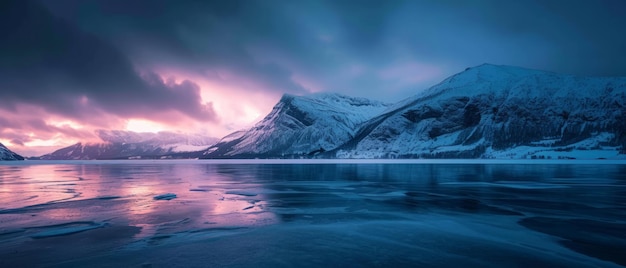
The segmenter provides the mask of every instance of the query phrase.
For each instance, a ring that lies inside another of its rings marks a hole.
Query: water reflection
[[[333,196],[337,199],[346,199],[350,196],[400,195],[406,198],[421,192],[431,195],[472,196],[479,199],[490,198],[532,198],[608,206],[624,203],[625,166],[621,165],[584,165],[580,166],[562,165],[488,165],[396,164],[369,164],[279,165],[237,164],[222,165],[189,163],[173,164],[162,164],[142,163],[117,165],[42,165],[0,166],[1,210],[16,209],[30,206],[107,197],[119,197],[128,201],[126,211],[131,214],[150,214],[161,202],[155,202],[152,197],[159,194],[172,192],[179,196],[172,203],[202,206],[203,214],[218,215],[239,211],[252,203],[275,201],[284,205],[289,204],[281,196],[296,196],[303,202],[317,203],[325,201],[318,199]],[[254,192],[254,196],[227,194],[227,192]],[[590,186],[597,191],[588,191]]]
[[[563,222],[551,219],[584,219],[598,225],[603,222],[623,223],[626,216],[626,165],[572,165],[434,164],[216,164],[199,161],[157,162],[128,161],[122,164],[103,163],[38,165],[0,165],[0,240],[13,247],[35,243],[29,240],[35,233],[60,224],[80,224],[101,227],[98,233],[110,230],[127,230],[128,237],[115,236],[126,244],[136,241],[149,241],[151,245],[181,234],[197,234],[207,231],[297,223],[314,224],[385,220],[405,220],[418,222],[427,215],[456,215],[476,217],[498,216],[513,219],[525,219],[524,226],[548,233],[552,230],[549,224]],[[154,200],[155,195],[174,193],[178,197],[171,200]],[[534,220],[535,216],[549,219]]]

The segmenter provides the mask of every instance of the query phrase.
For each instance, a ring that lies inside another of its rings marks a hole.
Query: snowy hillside
[[[21,156],[13,152],[6,147],[1,143],[0,144],[0,161],[11,160],[23,160],[25,159]]]
[[[360,124],[385,110],[389,106],[380,102],[334,94],[324,93],[307,96],[300,96],[284,95],[265,118],[250,129],[233,133],[225,137],[218,143],[210,148],[204,153],[206,158],[251,157],[284,157],[296,155],[310,155],[334,149],[351,139],[354,135]]]
[[[200,153],[191,153],[204,150],[215,143],[218,139],[195,134],[182,134],[169,132],[149,133],[140,133],[128,131],[116,130],[99,130],[95,132],[101,139],[103,143],[78,143],[71,146],[60,149],[50,154],[42,156],[41,159],[46,160],[67,160],[110,159],[145,158],[167,158],[171,157],[176,158],[190,158],[199,157]]]
[[[579,77],[506,66],[484,64],[464,71],[413,97],[396,104],[386,112],[371,119],[360,128],[355,138],[327,156],[345,158],[480,158],[565,158],[583,156],[600,158],[605,157],[615,157],[626,148],[626,78]]]
[[[285,95],[265,118],[251,129],[230,134],[204,152],[204,158],[247,158],[251,157],[270,158],[312,157],[317,158],[589,158],[626,158],[626,77],[584,77],[552,73],[515,67],[485,64],[467,69],[416,95],[392,105],[388,105],[366,99],[330,94],[320,94],[302,97]]]

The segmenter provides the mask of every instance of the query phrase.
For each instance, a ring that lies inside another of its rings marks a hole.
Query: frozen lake
[[[321,267],[431,267],[626,267],[626,162],[587,161],[517,162],[408,161],[301,162],[261,161],[138,161],[0,162],[0,267]]]

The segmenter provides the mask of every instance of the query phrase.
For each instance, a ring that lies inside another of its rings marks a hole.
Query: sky
[[[113,129],[143,132],[169,131],[205,134],[216,138],[250,126],[267,114],[283,94],[304,95],[319,92],[331,92],[392,102],[407,98],[466,68],[484,63],[510,65],[578,75],[601,76],[626,76],[626,1],[618,0],[384,0],[380,1],[360,0],[232,0],[226,1],[142,0],[9,0],[0,3],[0,142],[16,152],[28,156],[41,155],[77,142],[97,142],[96,129]]]

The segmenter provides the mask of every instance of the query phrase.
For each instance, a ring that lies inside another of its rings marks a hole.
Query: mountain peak
[[[487,91],[501,91],[508,88],[512,88],[515,84],[528,79],[538,79],[546,81],[560,80],[572,76],[566,75],[562,75],[550,72],[505,65],[498,65],[485,63],[477,66],[467,68],[463,71],[447,78],[438,84],[426,90],[419,93],[409,100],[414,100],[424,97],[438,95],[443,93],[448,94],[472,95]]]
[[[504,65],[498,65],[486,63],[473,67],[468,67],[462,72],[453,76],[467,76],[475,78],[480,78],[490,80],[498,80],[508,78],[520,77],[541,74],[545,74],[550,72],[537,70],[514,66]]]
[[[352,97],[333,92],[315,92],[317,93],[313,93],[302,95],[296,95],[288,93],[284,93],[281,98],[281,101],[290,101],[294,99],[299,99],[299,100],[303,99],[307,100],[318,99],[335,99],[354,98]]]
[[[15,153],[10,150],[5,146],[1,143],[0,144],[0,160],[23,160],[25,159],[21,156]]]
[[[354,107],[374,106],[379,107],[385,107],[390,105],[382,102],[360,97],[353,97],[334,92],[318,92],[306,95],[293,95],[287,93],[283,94],[277,105],[283,104],[288,106],[291,105],[300,106],[317,105],[330,106],[341,109],[345,108]]]
[[[333,149],[353,137],[358,125],[378,114],[389,106],[381,102],[370,100],[365,98],[351,97],[336,93],[321,92],[308,95],[300,96],[284,94],[268,115],[249,130],[237,132],[227,136],[217,144],[206,151],[204,156],[213,158],[234,157],[266,157],[276,155],[289,155],[293,156]]]
[[[504,67],[508,67],[510,66],[503,65],[499,65],[488,63],[482,63],[482,64],[471,67],[469,67],[465,70],[473,68],[493,68]]]

